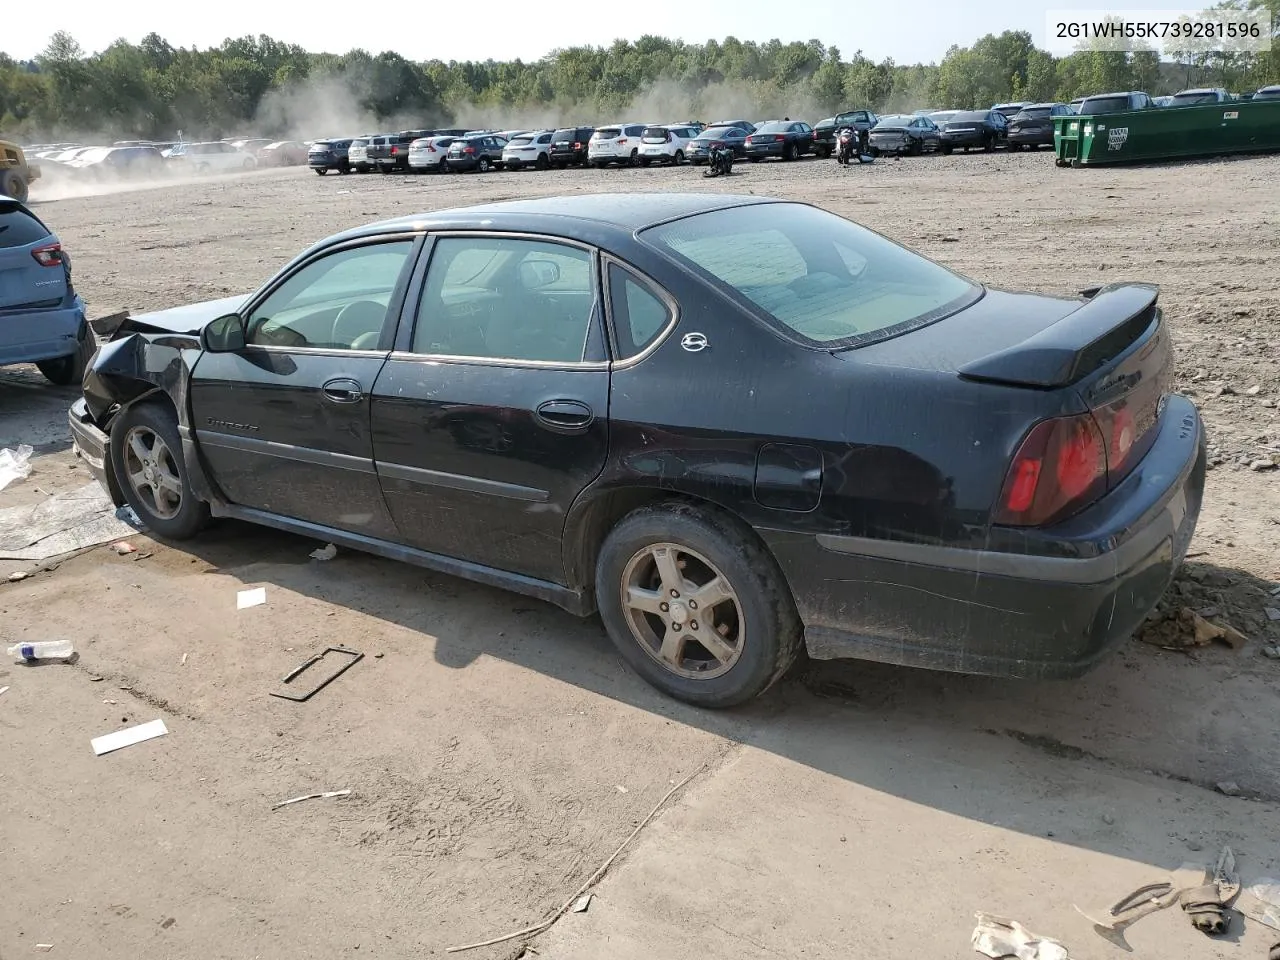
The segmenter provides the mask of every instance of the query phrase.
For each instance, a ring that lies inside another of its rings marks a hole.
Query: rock
[[[1278,466],[1273,460],[1260,458],[1252,461],[1249,465],[1252,470],[1260,472],[1274,469]]]
[[[1275,660],[1280,660],[1280,645],[1272,645],[1263,648],[1262,652],[1265,657]]]
[[[1226,642],[1233,650],[1238,650],[1245,646],[1248,642],[1248,638],[1228,624],[1221,627],[1222,633],[1219,638]]]
[[[1193,614],[1194,618],[1194,645],[1202,646],[1225,637],[1225,629],[1214,624],[1197,614]]]
[[[1261,391],[1261,385],[1254,385],[1246,390],[1246,394],[1250,396],[1257,396]]]
[[[1103,822],[1109,825],[1114,825],[1115,821],[1114,815],[1107,814],[1103,814],[1102,817]]]
[[[1217,387],[1213,394],[1213,395],[1218,396],[1235,395],[1236,391],[1230,385],[1224,384]]]
[[[1225,796],[1232,797],[1237,797],[1241,796],[1241,791],[1239,785],[1232,781],[1223,781],[1216,784],[1216,789]]]
[[[1280,621],[1280,609],[1269,607],[1265,607],[1264,611],[1267,617],[1271,621]]]
[[[28,578],[29,578],[30,574],[23,571],[15,571],[9,575],[8,580],[10,582],[19,582]]]

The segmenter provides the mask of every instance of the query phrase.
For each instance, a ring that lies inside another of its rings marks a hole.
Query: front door
[[[191,381],[192,421],[196,438],[217,485],[236,504],[379,538],[395,538],[395,527],[387,511],[375,471],[370,426],[370,393],[389,352],[416,244],[412,237],[367,240],[323,253],[299,266],[246,310],[246,348],[236,353],[205,353],[196,364]]]
[[[566,513],[577,496],[602,470],[607,456],[609,385],[595,254],[583,246],[533,237],[457,235],[436,238],[412,328],[407,327],[374,386],[372,411],[374,454],[386,501],[404,541],[421,549],[553,582],[564,583],[561,541]]]

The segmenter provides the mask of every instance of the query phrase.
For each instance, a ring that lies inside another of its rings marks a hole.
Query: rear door
[[[203,353],[193,371],[190,390],[194,433],[217,484],[233,503],[379,538],[394,538],[395,530],[385,506],[374,466],[370,424],[370,392],[388,355],[419,239],[404,235],[364,239],[325,250],[296,267],[244,310],[247,345],[237,353]]]
[[[67,293],[67,272],[60,256],[55,258],[52,251],[43,255],[46,265],[36,256],[40,250],[56,243],[49,231],[39,219],[15,201],[0,198],[0,315],[58,306]],[[39,334],[15,323],[0,323],[0,348],[41,338]]]
[[[566,513],[577,496],[602,471],[608,448],[609,371],[604,343],[595,252],[584,245],[555,238],[469,233],[437,236],[410,324],[402,324],[394,352],[374,385],[372,413],[374,454],[386,501],[403,541],[421,549],[552,582],[564,583],[561,540]]]

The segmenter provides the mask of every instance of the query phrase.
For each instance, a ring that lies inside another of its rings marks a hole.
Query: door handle
[[[336,403],[358,403],[363,397],[361,385],[355,380],[348,378],[336,378],[325,382],[321,388],[322,393],[326,399]]]
[[[535,417],[541,425],[552,431],[569,434],[585,432],[594,421],[594,413],[588,405],[579,401],[571,400],[551,400],[541,404],[536,408]]]

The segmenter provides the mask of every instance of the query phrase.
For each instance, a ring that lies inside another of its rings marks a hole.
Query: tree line
[[[784,114],[817,119],[844,108],[865,107],[881,113],[919,108],[982,107],[1007,100],[1064,101],[1101,91],[1137,89],[1156,95],[1198,83],[1243,91],[1280,81],[1280,43],[1266,54],[1188,54],[1178,63],[1162,63],[1155,52],[1081,51],[1059,58],[1035,47],[1028,32],[1008,31],[983,37],[968,47],[952,46],[937,64],[900,65],[889,59],[875,63],[858,52],[849,57],[819,41],[755,43],[730,37],[694,45],[650,35],[606,46],[560,49],[537,61],[410,61],[393,52],[314,53],[264,36],[232,39],[206,50],[175,48],[153,32],[136,45],[122,40],[88,55],[69,34],[60,31],[36,60],[22,63],[0,53],[0,135],[18,139],[102,136],[124,138],[218,137],[247,132],[281,136],[326,135],[359,132],[367,125],[427,126],[480,121],[494,115],[544,118],[540,122],[592,122],[626,111],[681,119],[733,113],[751,119]],[[1266,4],[1276,14],[1280,0],[1228,0],[1243,6]]]

